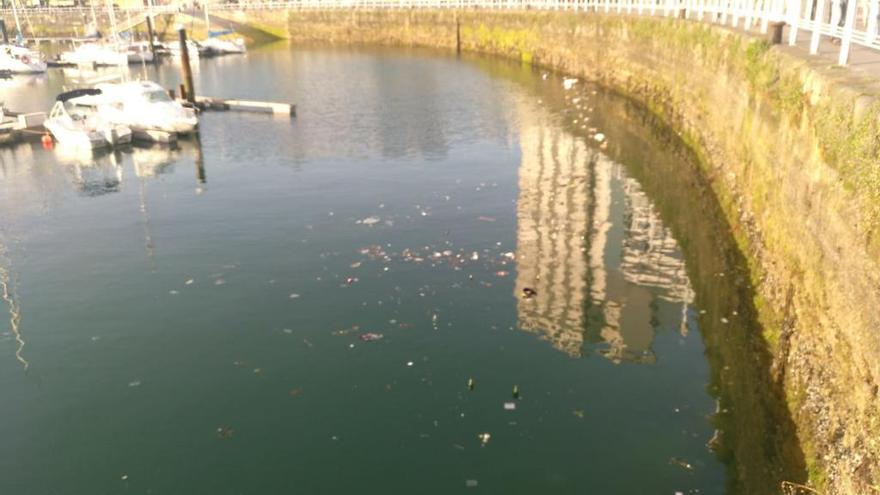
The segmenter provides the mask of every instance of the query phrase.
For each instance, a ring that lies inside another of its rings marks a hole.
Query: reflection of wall
[[[518,273],[516,287],[518,297],[527,286],[538,293],[529,299],[520,297],[517,305],[519,324],[523,330],[541,334],[558,349],[572,356],[581,356],[585,341],[600,343],[598,352],[614,362],[629,361],[649,363],[655,360],[651,347],[656,327],[672,314],[677,320],[668,323],[686,331],[683,316],[693,296],[677,244],[637,182],[625,176],[621,167],[584,142],[549,124],[529,122],[522,125],[520,137],[522,158],[519,184],[517,246]],[[661,311],[661,304],[682,304],[681,311]]]

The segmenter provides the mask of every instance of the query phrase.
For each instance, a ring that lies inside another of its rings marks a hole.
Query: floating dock
[[[262,113],[269,113],[275,115],[296,116],[296,106],[292,104],[230,99],[196,96],[196,106],[203,110],[229,110]]]
[[[0,122],[0,145],[7,144],[13,144],[27,140],[38,140],[46,131],[43,124],[47,117],[47,114],[43,112],[31,113],[21,113],[9,112],[4,114],[7,117],[14,117],[15,120]]]

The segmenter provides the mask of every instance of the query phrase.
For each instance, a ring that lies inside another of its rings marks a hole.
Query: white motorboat
[[[126,126],[133,130],[136,138],[153,141],[173,141],[177,134],[193,133],[199,122],[193,109],[187,108],[171,98],[163,87],[153,81],[135,81],[119,83],[102,83],[95,86],[96,93],[75,98],[74,103],[93,107],[105,121]],[[172,135],[166,137],[162,133]]]
[[[152,63],[154,60],[154,55],[150,47],[148,42],[133,42],[127,45],[127,58],[129,64]]]
[[[201,42],[201,45],[207,49],[213,54],[219,55],[232,54],[241,54],[246,53],[246,46],[244,40],[240,38],[228,39],[223,39],[216,37],[209,37],[209,38]]]
[[[191,40],[187,40],[187,51],[190,59],[194,59],[198,58],[202,55],[208,55],[208,49],[203,47],[198,43]],[[171,56],[177,58],[181,57],[181,52],[179,43],[171,43],[166,46]]]
[[[73,50],[67,51],[60,54],[59,60],[63,63],[78,65],[111,66],[120,66],[128,64],[129,58],[127,50],[122,49],[118,46],[113,44],[101,44],[89,42],[77,45]]]
[[[72,100],[82,97],[101,94],[99,89],[79,89],[60,94],[44,125],[52,134],[58,142],[66,146],[91,149],[131,143],[132,131],[125,125],[108,122],[98,113],[94,107],[78,105]]]
[[[12,44],[0,45],[0,72],[5,71],[15,74],[27,74],[46,73],[48,65],[42,58],[41,54],[24,47]]]

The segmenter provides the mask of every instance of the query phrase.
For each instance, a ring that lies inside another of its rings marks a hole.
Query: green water
[[[0,494],[517,493],[775,493],[779,481],[799,476],[800,463],[753,319],[743,261],[692,158],[676,137],[625,99],[580,82],[566,92],[561,77],[506,62],[421,51],[298,49],[277,45],[236,57],[201,61],[195,73],[200,94],[297,102],[296,120],[237,113],[203,114],[200,139],[183,141],[176,147],[133,148],[95,156],[42,150],[38,143],[0,149],[0,280],[6,288],[0,330]],[[60,89],[76,85],[73,71],[53,71],[46,77],[6,81],[0,97],[13,110],[47,110]],[[149,76],[172,88],[180,82],[173,64],[147,70]]]

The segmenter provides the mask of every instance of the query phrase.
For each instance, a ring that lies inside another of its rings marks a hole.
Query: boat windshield
[[[169,102],[172,101],[169,95],[165,91],[161,90],[156,90],[154,91],[150,91],[145,93],[145,97],[149,103]]]

